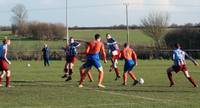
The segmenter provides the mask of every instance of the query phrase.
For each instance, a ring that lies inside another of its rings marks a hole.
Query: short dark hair
[[[106,36],[110,35],[110,33],[107,33]]]
[[[129,44],[128,43],[124,43],[124,47],[127,47]]]
[[[182,46],[178,43],[175,43],[174,47],[176,48],[180,48]]]
[[[72,37],[69,38],[70,40],[74,38]]]
[[[95,34],[95,40],[99,39],[101,37],[100,34]]]

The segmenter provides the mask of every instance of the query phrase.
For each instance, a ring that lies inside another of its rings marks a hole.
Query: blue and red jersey
[[[186,64],[185,59],[186,53],[179,48],[174,50],[173,51],[173,57],[174,65],[178,66],[185,65]]]
[[[80,43],[75,41],[75,42],[69,44],[65,50],[66,51],[66,55],[69,56],[76,56],[78,54],[77,49],[77,48],[80,44]]]
[[[117,50],[119,50],[119,48],[116,41],[112,38],[108,39],[107,40],[108,50],[111,52]]]
[[[3,44],[1,45],[0,46],[0,59],[4,59],[5,57],[4,58],[5,50],[7,50],[7,44]]]

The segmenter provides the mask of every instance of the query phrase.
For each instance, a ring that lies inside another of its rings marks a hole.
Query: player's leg
[[[114,62],[114,61],[112,57],[109,59],[111,59],[111,63],[112,63],[110,66],[109,72],[113,72],[112,71],[114,68],[114,64],[113,66]]]
[[[48,66],[50,66],[49,59],[47,56],[47,61],[46,62]]]
[[[94,81],[91,74],[91,69],[90,69],[87,74],[90,81],[91,82],[93,82]]]
[[[90,69],[91,68],[85,67],[83,64],[80,68],[80,77],[81,75],[80,79],[79,86],[81,89],[83,87],[83,83],[87,74]]]
[[[101,83],[103,82],[104,74],[103,68],[99,59],[94,59],[93,62],[93,64],[98,71],[99,72],[98,81],[98,87],[105,88],[105,86]]]
[[[127,71],[123,73],[123,85],[127,85],[127,81],[128,71]]]
[[[69,68],[68,70],[68,68],[69,64],[67,62],[67,60],[64,67],[64,75],[61,77],[64,78],[68,77]]]
[[[98,67],[99,74],[98,79],[98,87],[106,88],[105,87],[102,83],[103,82],[104,74],[103,67],[101,66],[102,67]]]
[[[198,87],[198,86],[194,80],[189,74],[189,72],[190,71],[187,70],[183,71],[184,74],[187,79],[192,83],[194,87]]]
[[[128,73],[130,77],[134,80],[133,86],[137,85],[139,82],[137,79],[137,78],[134,72],[130,71]]]
[[[2,71],[0,75],[0,87],[4,86],[2,84],[2,82],[3,78],[6,73],[5,71]]]
[[[6,72],[6,86],[7,88],[11,87],[10,84],[11,76],[11,72],[12,71],[8,70]]]
[[[116,75],[116,79],[114,80],[118,80],[118,78],[121,78],[119,68],[117,66],[118,62],[117,59],[114,59],[114,64],[113,65]]]
[[[66,81],[68,81],[72,80],[73,68],[74,64],[73,63],[69,63],[69,69],[68,67],[69,71],[68,73],[69,73],[67,80],[66,78]]]
[[[44,57],[44,66],[46,66],[46,57]]]
[[[173,79],[172,72],[174,71],[173,66],[172,66],[168,68],[167,71],[167,75],[170,82],[170,87],[171,87],[175,84]]]

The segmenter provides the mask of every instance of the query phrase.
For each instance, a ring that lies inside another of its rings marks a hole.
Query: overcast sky
[[[69,26],[109,26],[114,25],[125,24],[125,6],[123,6],[123,0],[68,0],[69,4],[68,3],[69,9]],[[148,15],[148,13],[156,11],[168,12],[170,16],[170,23],[184,24],[189,22],[194,23],[200,23],[200,0],[128,0],[135,5],[130,5],[129,10],[129,18],[130,24],[135,24],[140,25],[140,19]],[[65,23],[65,0],[0,0],[0,25],[11,25],[11,19],[10,21],[12,15],[11,10],[16,4],[24,4],[28,11],[28,21],[42,21],[56,23]]]

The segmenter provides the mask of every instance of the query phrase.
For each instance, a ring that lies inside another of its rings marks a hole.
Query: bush
[[[180,28],[182,29],[177,29],[173,30],[166,34],[165,38],[164,39],[166,43],[166,44],[169,48],[173,48],[174,44],[176,43],[180,43],[183,48],[186,49],[200,49],[200,31],[199,29],[191,28]]]
[[[41,40],[52,40],[63,39],[65,35],[65,26],[62,24],[53,24],[49,23],[37,22],[32,22],[28,24],[28,33],[27,33],[32,39]]]

